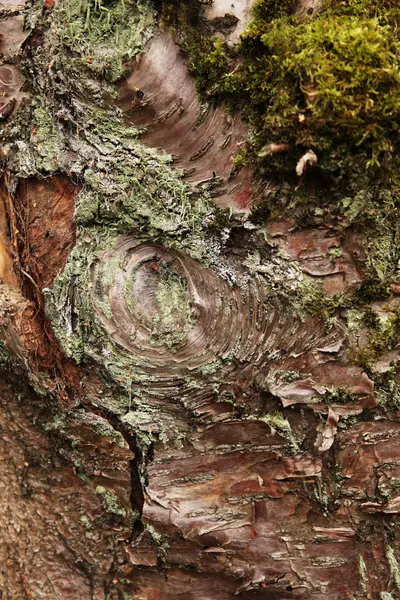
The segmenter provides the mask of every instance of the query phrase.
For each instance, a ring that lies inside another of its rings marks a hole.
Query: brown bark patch
[[[24,270],[29,273],[37,285],[41,288],[50,286],[56,277],[64,268],[68,257],[76,241],[76,227],[73,217],[76,196],[81,188],[64,176],[59,175],[43,180],[33,179],[21,180],[17,194],[17,202],[20,208],[23,221],[23,242],[22,261],[24,265]]]
[[[0,50],[2,55],[7,56],[13,56],[17,54],[22,44],[29,34],[29,30],[24,29],[24,15],[14,15],[0,22]],[[16,8],[15,6],[9,8]]]
[[[323,228],[319,229],[295,230],[294,223],[287,221],[276,221],[268,223],[267,230],[273,241],[287,256],[298,261],[299,266],[302,271],[322,283],[324,291],[328,294],[338,294],[353,288],[362,281],[364,274],[364,266],[365,258],[363,249],[364,235],[350,228],[344,232],[339,232]]]
[[[5,192],[4,188],[0,188],[0,280],[15,288],[19,288],[18,279],[13,268],[13,264],[11,246],[11,242],[9,232],[9,226],[5,198]]]
[[[231,207],[238,211],[246,212],[258,190],[252,179],[252,170],[247,166],[238,171],[234,164],[234,158],[247,136],[247,126],[237,117],[233,118],[226,114],[223,107],[209,107],[205,112],[197,96],[193,79],[188,70],[187,64],[172,36],[166,31],[151,40],[146,52],[136,61],[132,73],[119,85],[119,97],[117,104],[123,111],[125,119],[129,124],[146,130],[142,137],[143,143],[150,147],[162,149],[174,157],[174,164],[177,168],[184,169],[187,180],[194,189],[209,190],[220,207]]]
[[[67,401],[64,389],[70,385],[77,387],[80,379],[79,370],[71,361],[67,361],[63,356],[44,312],[43,288],[51,285],[55,278],[64,268],[69,254],[75,244],[76,236],[76,229],[73,217],[76,196],[81,188],[62,175],[40,180],[32,178],[20,181],[15,197],[11,195],[4,180],[0,186],[0,214],[3,205],[3,223],[10,222],[10,238],[7,245],[0,246],[0,270],[3,256],[3,272],[16,281],[18,276],[23,295],[32,302],[26,304],[22,312],[14,312],[13,325],[24,346],[25,355],[31,365],[40,371],[52,371],[53,377],[56,371],[60,378],[59,393],[60,401]],[[15,275],[10,270],[10,247],[12,247],[15,260]]]

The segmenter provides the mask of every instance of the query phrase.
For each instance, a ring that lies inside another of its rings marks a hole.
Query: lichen
[[[47,311],[60,342],[69,356],[80,362],[86,352],[94,354],[106,363],[107,342],[100,334],[89,296],[89,272],[92,265],[98,262],[98,258],[102,251],[112,248],[120,234],[135,234],[139,242],[151,239],[168,247],[177,247],[208,265],[218,262],[220,245],[217,239],[205,232],[202,224],[218,212],[204,195],[192,200],[189,188],[182,178],[180,172],[171,169],[169,157],[143,147],[137,137],[137,131],[125,127],[114,113],[97,111],[88,116],[84,140],[72,140],[81,148],[90,146],[97,148],[91,166],[85,170],[82,190],[79,194],[76,215],[78,230],[77,244],[70,255],[64,272],[55,279],[51,290],[45,290]],[[167,287],[177,291],[177,282],[173,277],[169,282],[165,281],[159,291],[160,300]],[[115,367],[113,374],[117,380],[125,377],[124,368]],[[190,307],[186,304],[184,319],[190,319]],[[111,267],[105,277],[112,277]],[[105,313],[110,308],[104,305]]]
[[[127,0],[119,0],[111,3],[105,0],[62,0],[56,4],[55,17],[59,24],[61,34],[59,39],[72,55],[69,60],[75,68],[80,68],[82,64],[87,70],[104,77],[111,82],[118,80],[126,73],[126,62],[142,51],[146,42],[151,37],[154,24],[153,13],[150,3]],[[61,56],[56,59],[62,60]]]
[[[321,282],[315,282],[311,277],[304,277],[303,283],[294,290],[294,302],[300,311],[323,320],[327,328],[330,329],[337,325],[338,319],[338,309],[352,306],[351,300],[344,294],[328,295],[323,289]]]
[[[323,402],[327,405],[335,403],[342,404],[350,404],[354,401],[354,397],[347,390],[340,388],[335,388],[337,389],[332,389],[325,392],[323,396]]]
[[[388,411],[398,412],[400,405],[400,387],[397,375],[396,368],[392,366],[389,370],[382,374],[373,373],[372,376],[374,380],[376,398],[380,406],[384,407]]]
[[[161,561],[165,561],[167,557],[170,548],[170,544],[167,537],[158,532],[151,524],[145,523],[145,531],[148,532],[155,544],[156,544],[158,557]]]
[[[32,123],[30,141],[31,148],[34,150],[35,159],[35,168],[37,172],[46,172],[51,173],[59,170],[66,169],[68,163],[66,153],[65,143],[59,130],[55,122],[44,105],[40,98],[33,100],[32,105],[33,109],[32,114]]]
[[[135,434],[140,443],[142,448],[149,448],[151,444],[157,441],[164,443],[171,443],[177,448],[181,447],[186,434],[178,429],[174,420],[166,419],[160,419],[159,408],[148,403],[140,401],[140,399],[135,399],[128,411],[121,417],[121,421],[128,430]]]
[[[273,412],[265,414],[259,417],[251,417],[252,419],[255,418],[264,422],[274,429],[275,429],[281,434],[283,438],[287,439],[289,443],[291,452],[297,452],[299,449],[299,444],[294,435],[289,421],[285,418],[283,414],[278,411],[273,411]]]
[[[386,556],[389,564],[392,582],[399,593],[400,591],[400,568],[396,557],[396,553],[390,545],[386,545]]]
[[[360,554],[358,558],[359,558],[359,572],[360,574],[362,591],[367,594],[368,574],[368,573],[365,561],[363,556]]]
[[[126,517],[127,511],[120,504],[118,498],[115,493],[109,490],[104,487],[100,485],[96,487],[96,493],[100,496],[102,504],[104,509],[109,512],[120,517]]]
[[[159,275],[159,279],[156,290],[156,298],[159,309],[157,316],[153,318],[153,329],[151,334],[154,345],[165,344],[169,349],[182,345],[186,339],[188,330],[192,320],[192,312],[189,301],[187,286],[178,274],[169,272],[168,267],[161,266],[157,272]]]

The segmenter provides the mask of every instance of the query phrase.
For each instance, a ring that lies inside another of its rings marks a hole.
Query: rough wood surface
[[[398,406],[398,280],[392,278],[389,296],[360,305],[349,301],[368,278],[370,235],[361,219],[330,214],[322,218],[312,197],[299,214],[290,213],[284,189],[302,185],[262,178],[253,163],[239,168],[234,159],[249,134],[248,125],[219,102],[204,103],[199,96],[177,31],[163,23],[156,6],[131,1],[51,0],[24,5],[8,0],[0,5],[1,166],[0,212],[0,598],[7,600],[275,600],[301,597],[305,600],[399,599],[400,428]],[[201,7],[201,20],[194,25],[215,33],[232,50],[251,17],[250,2],[216,1]],[[252,216],[276,195],[282,198],[260,226]],[[294,14],[300,21],[321,8],[318,2],[299,2]],[[371,336],[377,321],[394,324],[383,342]]]

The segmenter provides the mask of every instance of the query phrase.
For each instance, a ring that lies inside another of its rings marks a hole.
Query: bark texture
[[[1,176],[0,189],[0,598],[11,600],[241,600],[302,598],[306,600],[393,600],[400,597],[400,437],[398,371],[400,277],[398,271],[398,207],[373,212],[358,197],[338,216],[331,196],[318,202],[312,192],[314,153],[297,157],[297,169],[284,180],[267,179],[251,160],[241,167],[234,158],[249,136],[248,124],[218,101],[198,95],[180,27],[169,27],[160,5],[130,0],[42,0],[25,4],[7,0],[0,7]],[[216,0],[193,8],[191,29],[218,35],[232,52],[251,17],[251,2]],[[370,280],[372,268],[389,290],[384,297],[358,298]],[[293,13],[299,21],[322,8],[319,2],[298,2]],[[311,180],[304,202],[293,209],[289,194]],[[268,153],[286,152],[290,146],[270,141]],[[375,226],[369,231],[363,211]]]

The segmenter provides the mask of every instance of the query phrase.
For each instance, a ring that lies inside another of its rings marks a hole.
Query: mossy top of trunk
[[[364,0],[348,3],[330,1],[316,15],[301,21],[293,13],[294,1],[278,3],[273,0],[260,0],[254,5],[252,21],[242,35],[240,44],[231,50],[220,37],[210,37],[199,42],[186,26],[184,47],[189,52],[190,63],[200,92],[209,96],[219,96],[234,110],[239,110],[251,127],[252,135],[245,154],[247,158],[262,158],[264,167],[272,168],[288,166],[292,169],[302,152],[312,148],[318,155],[319,165],[328,169],[350,170],[354,165],[360,170],[379,165],[390,157],[397,143],[400,120],[400,93],[399,42],[397,30],[396,2],[380,3],[379,7]],[[289,144],[293,150],[289,154],[272,156],[267,151],[272,142]]]

